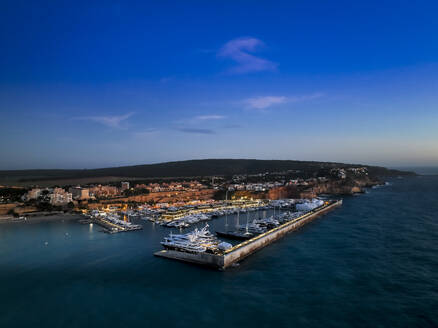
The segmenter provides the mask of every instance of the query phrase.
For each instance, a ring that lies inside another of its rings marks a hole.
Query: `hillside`
[[[0,171],[0,182],[11,181],[21,181],[19,182],[65,179],[99,178],[106,177],[149,178],[178,177],[187,177],[221,175],[250,174],[255,174],[267,172],[280,172],[290,170],[298,170],[307,174],[312,174],[322,169],[328,169],[336,167],[342,167],[346,168],[354,166],[360,166],[360,164],[348,164],[327,162],[282,160],[231,159],[207,159],[203,160],[193,160],[131,166],[95,169],[73,170],[52,169],[36,170],[12,170]],[[409,172],[387,169],[383,167],[371,166],[366,166],[372,176],[385,176],[414,175],[414,172]]]

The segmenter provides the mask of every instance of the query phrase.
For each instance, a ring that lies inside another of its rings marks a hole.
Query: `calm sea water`
[[[437,327],[438,321],[438,177],[416,177],[393,181],[391,186],[371,190],[365,195],[346,198],[342,207],[317,220],[248,258],[238,267],[225,272],[214,271],[196,266],[154,257],[151,253],[160,249],[159,242],[169,230],[147,222],[143,231],[111,235],[99,232],[99,227],[66,222],[0,225],[0,327],[223,327],[249,326],[264,327]],[[216,229],[224,224],[223,218],[212,222]]]

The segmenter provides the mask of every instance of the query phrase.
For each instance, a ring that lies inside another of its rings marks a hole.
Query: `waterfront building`
[[[119,194],[119,190],[117,187],[113,186],[105,186],[99,185],[89,189],[89,193],[93,194],[96,197],[109,197],[116,196]]]
[[[54,188],[53,192],[49,195],[50,199],[50,204],[55,205],[65,205],[73,201],[72,194],[70,193],[65,191],[64,189],[60,188]]]
[[[342,168],[334,168],[330,170],[330,173],[338,178],[343,179],[345,179],[347,177],[346,170]]]
[[[129,182],[121,182],[121,190],[123,191],[128,190],[130,186]]]
[[[75,187],[73,187],[69,188],[69,191],[72,195],[73,199],[76,199],[85,200],[90,198],[89,188],[82,188],[79,186]]]
[[[41,195],[42,191],[41,189],[37,188],[33,188],[27,192],[26,197],[27,200],[36,199]]]

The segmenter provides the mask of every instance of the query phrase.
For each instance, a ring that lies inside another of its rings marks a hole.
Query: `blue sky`
[[[438,2],[412,1],[289,1],[285,2],[223,1],[146,2],[114,1],[97,2],[27,1],[1,1],[0,6],[0,154],[0,169],[47,168],[89,168],[202,158],[245,158],[322,160],[400,166],[438,165]]]

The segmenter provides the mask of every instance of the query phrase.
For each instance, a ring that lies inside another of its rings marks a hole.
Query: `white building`
[[[129,182],[121,182],[121,189],[122,191],[127,190],[128,190],[130,186]]]
[[[73,200],[72,195],[72,193],[66,192],[64,189],[60,188],[55,188],[53,191],[53,193],[49,195],[50,199],[50,204],[55,205],[65,205],[72,201]]]

